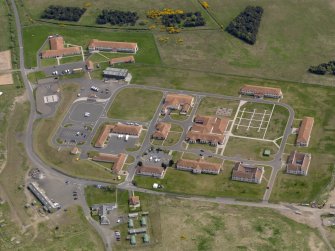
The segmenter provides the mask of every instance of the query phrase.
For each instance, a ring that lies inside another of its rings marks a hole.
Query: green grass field
[[[274,157],[273,156],[278,150],[274,143],[270,142],[266,142],[257,140],[246,139],[240,138],[230,137],[225,149],[224,154],[226,156],[233,156],[237,157],[238,156],[252,160],[270,160]],[[262,154],[265,149],[267,149],[271,150],[271,154],[270,157],[264,157]]]
[[[210,250],[286,250],[290,251],[301,250],[315,250],[317,246],[321,250],[327,250],[327,247],[317,230],[290,219],[271,209],[222,205],[214,203],[184,200],[176,199],[172,197],[148,195],[149,194],[138,193],[141,199],[141,204],[144,210],[149,212],[149,218],[153,231],[149,233],[151,241],[150,245],[142,246],[142,241],[140,236],[136,236],[137,243],[136,250],[144,251],[163,250],[197,250],[201,251]],[[128,241],[122,240],[121,242],[117,242],[113,248],[117,250],[133,250]],[[121,235],[127,231],[126,225],[121,231]]]
[[[108,203],[115,203],[116,201],[116,189],[111,187],[110,189],[100,189],[94,186],[88,186],[86,187],[85,188],[85,193],[86,199],[88,206],[92,206],[93,204]]]
[[[232,101],[223,99],[206,97],[202,99],[197,111],[197,114],[202,115],[213,116],[217,116],[216,113],[218,108],[223,108],[232,109],[232,112],[229,118],[233,119],[239,104],[239,102],[237,101]]]
[[[131,120],[136,121],[143,121],[143,122],[151,120],[161,100],[163,95],[159,91],[155,91],[133,88],[128,88],[119,92],[112,104],[108,112],[108,116],[115,119]]]
[[[267,181],[264,179],[260,185],[234,181],[231,180],[231,173],[234,163],[226,161],[223,166],[223,172],[218,175],[201,174],[197,175],[189,172],[176,170],[175,168],[169,168],[163,180],[142,176],[136,176],[135,179],[137,186],[152,189],[152,183],[158,183],[164,186],[163,191],[185,194],[203,195],[213,197],[231,197],[243,200],[261,200],[265,191]],[[271,170],[266,167],[265,177],[269,177]],[[186,156],[182,158],[188,157]]]
[[[41,59],[41,66],[44,67],[50,66],[57,65],[57,59],[55,58],[48,58],[44,59]]]
[[[33,83],[38,83],[36,82],[40,79],[46,78],[46,74],[42,71],[36,71],[38,72],[33,72],[28,74],[28,76],[27,76],[30,82]]]
[[[24,132],[28,117],[30,108],[28,102],[23,104],[16,104],[15,109],[12,114],[9,118],[8,123],[11,125],[8,129],[7,134],[8,139],[15,139],[13,140],[5,140],[7,153],[6,160],[6,164],[0,176],[0,182],[1,186],[10,199],[16,210],[16,212],[21,221],[26,224],[28,221],[28,215],[27,210],[24,209],[24,204],[25,206],[27,200],[24,191],[25,181],[24,183],[24,178],[30,167],[27,157],[25,153],[24,146],[22,142],[19,138]]]
[[[60,63],[63,64],[77,62],[83,61],[82,56],[80,55],[75,55],[77,56],[72,56],[64,57],[60,59]]]
[[[118,31],[111,32],[107,30],[101,30],[89,29],[52,25],[34,25],[23,28],[23,36],[25,51],[25,63],[27,68],[36,66],[36,53],[48,36],[54,34],[59,34],[63,36],[66,43],[70,43],[83,46],[83,49],[86,49],[88,44],[91,39],[97,39],[113,41],[117,41],[138,42],[139,50],[135,56],[136,62],[150,64],[160,64],[160,56],[157,50],[155,42],[152,34],[148,32],[116,32]]]

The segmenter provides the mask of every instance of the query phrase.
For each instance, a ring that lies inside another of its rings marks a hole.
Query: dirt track
[[[11,51],[9,50],[5,51],[0,52],[0,71],[8,71],[12,69],[11,58]],[[13,84],[13,78],[11,73],[0,74],[0,85],[6,85]]]

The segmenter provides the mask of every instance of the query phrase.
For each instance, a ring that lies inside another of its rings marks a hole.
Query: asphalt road
[[[24,52],[21,27],[18,12],[14,0],[11,0],[14,12],[18,37],[20,53],[20,70],[30,103],[31,111],[28,122],[24,141],[26,152],[33,166],[40,169],[51,179],[59,180],[63,183],[67,180],[70,182],[80,184],[81,189],[88,185],[98,184],[105,185],[109,184],[91,180],[80,179],[75,177],[71,177],[63,173],[44,163],[36,154],[33,149],[32,135],[33,129],[33,122],[38,116],[36,112],[33,91],[33,87],[27,79],[27,73],[32,71],[24,68]],[[289,204],[286,205],[267,203],[277,174],[281,167],[281,157],[283,153],[287,139],[291,132],[291,127],[294,117],[294,110],[289,105],[268,100],[264,100],[252,99],[251,102],[273,104],[280,105],[288,109],[289,113],[289,117],[279,150],[274,159],[268,162],[253,162],[256,164],[260,163],[270,165],[274,168],[268,184],[271,187],[266,192],[263,199],[264,201],[259,203],[255,202],[243,202],[225,198],[210,198],[195,196],[182,196],[175,194],[165,193],[134,187],[129,180],[117,186],[122,189],[138,191],[152,194],[163,195],[167,195],[182,199],[197,201],[202,201],[219,203],[235,205],[281,209],[287,208]],[[80,196],[81,199],[78,201],[82,207],[89,222],[96,230],[104,241],[106,250],[111,250],[112,237],[111,233],[101,226],[90,217],[90,213],[84,196]],[[233,97],[216,94],[185,91],[178,91],[170,89],[137,85],[131,85],[134,87],[153,90],[157,90],[165,92],[176,92],[199,96],[204,96],[220,98],[224,98],[228,100],[249,100],[244,97]],[[136,154],[140,154],[150,146],[150,135],[147,135],[141,148]],[[159,115],[160,107],[158,107],[152,121],[149,126],[149,130],[154,128],[157,119]],[[301,207],[297,207],[302,211],[315,211],[320,209]],[[124,88],[128,88],[128,86],[117,87],[118,91]],[[84,194],[83,189],[80,193]],[[114,99],[110,98],[111,102]]]

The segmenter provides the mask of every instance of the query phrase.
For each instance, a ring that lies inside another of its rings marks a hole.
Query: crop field
[[[265,167],[265,178],[263,179],[261,185],[235,181],[231,181],[231,174],[234,164],[233,162],[225,161],[223,165],[223,172],[218,175],[202,174],[193,174],[190,172],[177,170],[173,167],[169,167],[165,175],[164,179],[161,180],[149,177],[141,176],[136,176],[135,179],[137,186],[152,189],[152,183],[158,183],[164,186],[163,191],[173,192],[183,194],[188,194],[201,195],[215,197],[230,197],[245,200],[249,200],[258,201],[262,199],[264,194],[267,182],[271,172],[271,168]],[[182,158],[188,158],[186,156]]]
[[[91,39],[96,39],[112,41],[118,41],[137,42],[139,49],[135,56],[136,62],[151,64],[156,64],[160,63],[160,57],[152,34],[148,32],[123,32],[103,30],[86,29],[78,27],[67,27],[52,25],[34,25],[23,28],[23,33],[25,60],[26,67],[32,67],[36,66],[36,53],[48,36],[54,34],[61,34],[64,38],[65,42],[82,46],[84,50],[86,49],[88,44]]]
[[[108,112],[108,116],[112,118],[119,119],[135,121],[141,121],[145,122],[151,120],[163,96],[161,92],[142,89],[130,88],[123,90],[117,95],[110,108]]]
[[[136,250],[144,251],[159,250],[197,250],[201,251],[210,250],[286,250],[292,251],[299,250],[327,250],[326,246],[317,230],[296,222],[286,217],[271,209],[234,206],[229,206],[206,202],[194,202],[186,200],[180,200],[168,197],[160,197],[144,194],[139,194],[141,198],[141,204],[145,203],[146,209],[149,213],[153,229],[154,236],[151,236],[151,244],[145,247],[136,247]],[[132,250],[129,242],[124,244],[120,249],[125,250]],[[297,234],[292,236],[292,232]]]
[[[5,1],[1,1],[0,4],[0,21],[1,25],[0,30],[0,34],[2,34],[0,37],[0,51],[3,51],[9,49],[10,39],[9,25],[8,18],[9,8]]]

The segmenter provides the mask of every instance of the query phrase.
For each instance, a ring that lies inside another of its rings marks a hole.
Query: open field
[[[41,66],[44,67],[50,66],[57,65],[57,59],[55,58],[44,58],[46,59],[41,59]]]
[[[108,203],[115,203],[116,201],[116,189],[111,187],[109,188],[111,189],[100,189],[94,186],[89,186],[85,187],[85,193],[86,199],[88,206],[92,206],[93,204]]]
[[[46,74],[42,71],[35,71],[37,72],[33,72],[29,74],[28,73],[28,78],[31,83],[38,83],[36,82],[40,79],[46,78]]]
[[[293,2],[289,0],[277,1],[259,0],[256,4],[265,8],[255,46],[251,46],[225,32],[216,30],[208,30],[179,33],[177,37],[183,39],[183,44],[169,43],[159,43],[159,50],[165,64],[183,67],[185,64],[189,68],[202,70],[206,68],[210,71],[269,78],[319,83],[332,83],[332,76],[320,77],[306,73],[309,66],[332,60],[332,53],[335,48],[335,43],[332,43],[335,31],[330,28],[335,25],[335,20],[328,22],[335,13],[335,9],[332,0]],[[223,28],[248,5],[255,5],[255,1],[243,0],[238,2],[226,0],[209,0],[209,10],[219,21]],[[206,51],[202,50],[205,46]]]
[[[224,154],[224,155],[229,156],[233,156],[238,157],[238,156],[252,160],[269,160],[273,158],[273,156],[278,150],[274,143],[256,140],[245,139],[241,138],[230,137],[225,149]],[[263,152],[266,148],[267,149],[271,150],[271,154],[270,157],[265,157],[263,156]]]
[[[86,7],[88,11],[86,11],[78,22],[74,24],[85,25],[95,25],[105,27],[132,28],[148,29],[147,26],[154,23],[146,18],[146,12],[150,9],[159,9],[168,8],[181,9],[185,11],[199,11],[203,13],[204,18],[208,19],[208,25],[213,25],[211,20],[199,3],[195,0],[188,1],[186,0],[173,0],[168,2],[164,2],[152,0],[145,0],[138,2],[129,1],[129,0],[114,3],[111,5],[109,1],[105,0],[99,1],[94,3],[83,0],[75,1],[72,0],[70,1],[61,0],[57,3],[60,5],[71,6]],[[129,11],[133,11],[137,12],[139,16],[139,20],[135,26],[111,26],[110,24],[102,25],[96,25],[96,17],[101,13],[101,9],[110,8],[117,10]],[[33,19],[39,19],[41,14],[46,7],[53,3],[51,1],[33,0],[28,0],[24,5],[27,11]],[[52,20],[53,22],[71,24],[74,22],[67,22]],[[142,21],[146,21],[149,23],[146,25],[138,25]],[[32,7],[37,4],[36,8]]]
[[[60,63],[63,64],[77,62],[83,61],[83,59],[81,55],[77,55],[73,56],[70,56],[64,57],[60,59]]]
[[[21,139],[23,136],[29,113],[29,106],[28,102],[23,104],[16,104],[15,109],[9,119],[8,124],[12,125],[8,128],[7,135],[8,139],[2,139],[7,143],[6,145],[7,155],[6,160],[6,164],[3,169],[0,176],[0,183],[5,192],[9,198],[11,203],[15,208],[17,214],[21,222],[25,223],[29,222],[27,211],[24,207],[27,200],[24,192],[24,188],[25,184],[24,179],[30,167]]]
[[[5,50],[7,51],[0,51],[0,72],[2,71],[7,72],[5,71],[9,71],[12,69],[11,58],[11,51],[9,50]],[[0,86],[3,85],[7,85],[12,84],[14,83],[12,74],[10,73],[3,73],[5,74],[0,74]]]
[[[70,27],[64,27],[52,25],[35,25],[33,26],[25,27],[23,30],[23,36],[25,51],[24,49],[25,57],[25,63],[27,68],[36,66],[36,53],[48,36],[54,34],[61,34],[64,38],[65,42],[82,46],[84,50],[86,49],[88,44],[91,39],[97,39],[113,41],[121,41],[136,42],[138,43],[139,51],[134,55],[136,62],[150,64],[160,64],[160,57],[152,34],[148,32],[112,32],[104,30],[99,30]]]
[[[327,250],[327,247],[317,230],[311,228],[306,225],[298,223],[270,209],[220,205],[215,203],[199,202],[191,204],[191,201],[181,200],[168,197],[160,197],[144,194],[139,194],[146,211],[149,211],[150,221],[153,228],[150,245],[141,248],[141,243],[135,248],[140,251],[163,250],[197,250],[201,251],[210,250],[285,250],[291,251],[300,250]],[[114,247],[118,250],[134,250],[127,241],[123,240]],[[142,242],[137,236],[137,243]]]
[[[34,126],[34,148],[42,160],[48,164],[68,174],[80,177],[84,177],[92,179],[102,180],[114,183],[116,182],[116,176],[102,168],[87,160],[76,160],[74,156],[70,154],[70,148],[66,148],[59,151],[51,146],[51,138],[53,135],[59,124],[62,120],[64,115],[64,111],[67,111],[70,105],[76,96],[78,86],[72,84],[63,87],[61,92],[62,94],[62,100],[56,114],[53,118],[37,120]]]
[[[176,192],[174,193],[201,195],[215,197],[231,197],[243,200],[261,200],[265,191],[267,181],[264,179],[261,184],[252,184],[243,182],[231,181],[231,172],[234,164],[233,162],[225,161],[223,167],[223,172],[218,175],[202,174],[193,174],[190,172],[176,170],[175,168],[169,167],[163,180],[142,176],[136,176],[135,179],[137,186],[152,189],[152,183],[158,183],[164,186],[163,191]],[[269,177],[271,172],[270,168],[265,167],[265,177]],[[182,158],[188,157],[186,156]]]
[[[213,116],[217,116],[216,113],[218,108],[223,108],[232,109],[232,112],[229,118],[233,119],[239,104],[239,102],[237,101],[232,101],[223,99],[206,97],[202,99],[197,111],[197,114],[202,115]],[[219,116],[217,117],[221,117],[223,116]]]
[[[108,112],[108,116],[115,119],[119,119],[145,122],[151,120],[162,98],[162,93],[155,91],[140,89],[132,88],[128,88],[119,92],[112,104]]]
[[[286,167],[283,168],[278,174],[270,199],[271,201],[276,202],[282,201],[293,202],[309,203],[315,200],[321,201],[324,197],[323,196],[329,191],[325,191],[325,184],[327,184],[331,181],[331,177],[328,173],[332,173],[335,164],[328,161],[333,157],[322,154],[312,154],[312,158],[311,162],[307,176],[298,176],[294,175],[286,174]],[[299,151],[304,152],[309,152],[304,149],[299,149]]]
[[[11,222],[8,204],[0,205],[0,206],[0,213],[2,213],[2,217],[5,221],[6,225],[1,228],[0,245],[2,247],[6,250],[25,250],[29,251],[36,250],[48,250],[104,250],[103,242],[98,235],[90,226],[85,217],[81,208],[75,207],[68,208],[67,212],[56,215],[52,215],[48,221],[37,224],[37,232],[35,237],[32,228],[28,228],[27,232],[23,235],[15,224]],[[14,243],[19,240],[19,245]],[[10,240],[14,237],[15,241]]]

